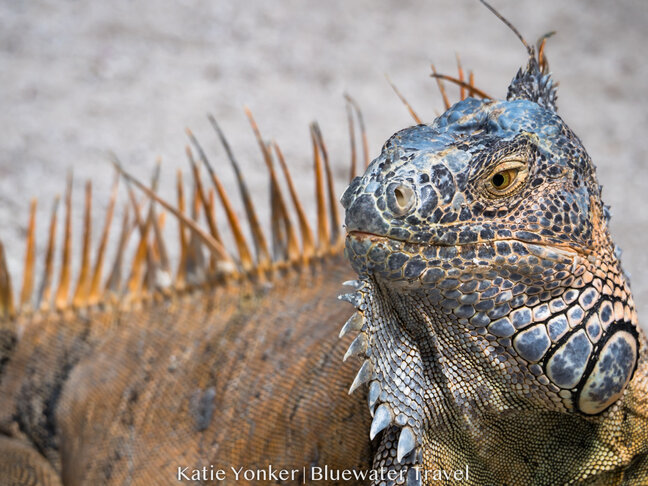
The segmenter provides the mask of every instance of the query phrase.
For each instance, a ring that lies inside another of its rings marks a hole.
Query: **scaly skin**
[[[357,290],[343,298],[357,305],[360,332],[352,350],[365,358],[357,381],[369,383],[369,403],[373,416],[372,435],[379,434],[374,466],[401,472],[397,484],[439,484],[432,479],[443,473],[456,474],[457,484],[646,484],[648,480],[647,350],[645,337],[638,324],[632,296],[608,231],[607,218],[593,164],[579,140],[556,113],[555,89],[532,52],[528,65],[511,83],[507,101],[467,99],[456,104],[431,124],[404,129],[390,138],[362,177],[354,179],[341,200],[346,209],[346,253],[358,275]]]
[[[76,485],[177,484],[177,466],[196,468],[212,466],[228,470],[228,484],[258,484],[254,481],[235,481],[230,467],[250,469],[284,468],[289,469],[323,465],[339,469],[369,469],[373,452],[367,438],[369,423],[364,396],[348,397],[348,384],[356,370],[351,362],[341,368],[338,361],[350,339],[339,341],[337,322],[348,317],[348,310],[336,302],[341,281],[352,276],[347,264],[339,255],[297,271],[291,270],[269,289],[247,283],[175,296],[158,302],[146,302],[132,311],[50,314],[47,318],[30,320],[3,374],[0,428],[15,438],[10,448],[4,439],[0,441],[0,484]],[[43,481],[11,481],[9,474],[36,476],[34,464],[50,473]]]
[[[201,468],[298,469],[324,465],[334,470],[375,468],[397,473],[397,484],[551,485],[556,484],[645,484],[648,479],[648,373],[646,339],[638,326],[632,297],[607,229],[607,218],[593,166],[580,142],[556,114],[554,88],[534,57],[512,82],[507,101],[468,99],[456,104],[431,125],[421,125],[394,134],[363,177],[355,179],[341,200],[346,208],[347,255],[360,278],[343,298],[357,307],[337,341],[337,325],[349,312],[334,299],[340,283],[352,274],[326,224],[319,225],[317,246],[304,230],[300,254],[287,220],[275,220],[281,258],[270,264],[257,256],[256,267],[239,247],[239,260],[218,252],[217,233],[210,227],[212,240],[180,225],[184,271],[170,287],[159,287],[161,241],[151,238],[152,228],[142,225],[141,258],[134,263],[127,293],[91,294],[80,283],[70,306],[69,286],[63,278],[52,307],[14,313],[0,247],[0,406],[0,485],[177,484],[178,467]],[[318,202],[323,199],[322,166],[316,163]],[[348,357],[365,356],[359,375]],[[303,484],[299,473],[296,479],[268,483]],[[318,217],[324,222],[327,209],[318,203]],[[335,479],[318,484],[354,484]],[[344,366],[337,363],[348,345]],[[209,264],[202,251],[210,248]]]

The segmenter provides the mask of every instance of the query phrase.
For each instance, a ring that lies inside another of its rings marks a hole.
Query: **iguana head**
[[[582,143],[556,113],[554,85],[533,56],[525,69],[520,70],[509,87],[507,101],[469,98],[455,104],[431,124],[411,127],[392,135],[362,176],[353,180],[341,199],[346,211],[346,254],[361,279],[351,300],[360,309],[351,326],[362,331],[348,354],[365,353],[366,360],[356,382],[370,382],[369,401],[374,420],[372,435],[386,428],[376,465],[428,463],[444,454],[438,438],[460,423],[473,438],[486,433],[485,419],[510,410],[541,410],[590,416],[602,413],[620,398],[636,367],[638,351],[635,309],[607,230],[607,216],[593,165]]]
[[[398,132],[386,142],[379,157],[372,162],[363,177],[355,179],[342,198],[346,211],[346,226],[349,234],[362,233],[430,247],[481,246],[492,249],[499,242],[540,245],[586,256],[600,251],[600,239],[606,232],[601,226],[602,206],[592,164],[582,145],[556,113],[528,100],[497,101],[469,98],[456,104],[430,125],[419,125]],[[400,269],[404,278],[420,277],[424,267],[409,260],[405,266],[381,261],[374,265],[368,267],[393,280]]]

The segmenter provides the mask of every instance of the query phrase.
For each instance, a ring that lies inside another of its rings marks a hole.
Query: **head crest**
[[[545,108],[556,111],[557,87],[550,75],[548,63],[544,54],[544,46],[547,38],[554,34],[554,32],[547,33],[538,40],[537,55],[534,46],[529,45],[516,28],[505,18],[484,0],[480,0],[485,6],[511,29],[525,46],[529,55],[529,59],[525,68],[520,68],[508,87],[507,100],[525,99],[536,103]]]

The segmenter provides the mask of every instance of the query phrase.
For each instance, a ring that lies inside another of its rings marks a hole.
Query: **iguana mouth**
[[[574,248],[573,246],[565,244],[562,245],[551,242],[535,241],[529,241],[516,238],[507,238],[487,239],[474,242],[458,243],[452,244],[441,242],[418,242],[393,236],[381,235],[376,233],[354,230],[348,232],[346,235],[357,238],[364,238],[366,237],[378,240],[379,239],[405,243],[410,245],[438,247],[452,247],[473,246],[483,244],[502,242],[516,242],[527,245],[531,245],[543,247],[568,255],[577,255],[586,256],[590,253],[586,249]]]
[[[502,238],[468,243],[452,244],[421,242],[416,242],[374,233],[359,231],[351,231],[347,233],[348,245],[354,246],[356,242],[359,246],[388,245],[392,247],[392,251],[399,251],[413,256],[418,253],[428,256],[432,251],[436,251],[439,260],[446,260],[451,261],[458,256],[463,257],[464,261],[472,260],[474,262],[481,261],[486,263],[490,257],[494,258],[500,249],[505,254],[508,248],[523,254],[531,254],[537,257],[551,261],[562,262],[569,260],[576,263],[581,259],[588,259],[588,252],[581,249],[576,249],[569,245],[559,245],[552,243],[527,241],[515,238]],[[492,255],[488,254],[488,249],[492,250]],[[468,258],[472,253],[476,253],[472,258]]]

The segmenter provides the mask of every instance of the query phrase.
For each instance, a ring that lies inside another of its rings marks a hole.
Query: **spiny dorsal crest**
[[[31,203],[22,284],[15,300],[3,246],[0,242],[0,323],[17,315],[85,308],[108,304],[127,307],[157,296],[166,296],[200,286],[247,280],[264,283],[291,268],[298,270],[323,257],[341,252],[343,240],[337,205],[337,200],[327,148],[317,123],[311,124],[310,135],[312,142],[317,216],[316,231],[312,229],[296,190],[287,164],[277,143],[265,141],[250,111],[245,109],[268,171],[271,199],[271,238],[266,238],[241,169],[220,127],[212,115],[208,117],[234,171],[252,241],[248,241],[234,204],[201,145],[191,131],[186,130],[191,146],[186,147],[192,183],[188,201],[185,195],[185,182],[180,170],[177,175],[177,202],[171,202],[157,194],[160,166],[159,161],[149,185],[130,175],[114,155],[113,164],[117,170],[101,236],[95,250],[91,239],[93,216],[91,183],[86,184],[81,247],[75,247],[72,229],[72,176],[70,172],[64,198],[64,230],[62,243],[56,241],[60,197],[55,198],[49,223],[49,236],[41,274],[36,276],[36,199]],[[354,113],[363,147],[365,167],[369,161],[366,133],[361,113],[355,101],[347,95],[347,108],[351,146],[351,179],[356,175],[356,151]],[[124,200],[123,218],[114,261],[108,266],[105,256],[115,208],[120,178],[125,182],[128,197]],[[168,214],[177,222],[180,256],[175,270],[172,265],[162,231]],[[220,202],[234,243],[226,244],[216,220],[216,207]],[[128,240],[132,236],[138,239],[133,260],[128,264],[123,256]],[[76,278],[72,273],[73,264],[77,259],[81,267]],[[57,258],[61,261],[59,276],[55,279],[54,268]],[[280,182],[281,175],[287,188],[287,198]]]
[[[554,83],[549,72],[549,66],[544,53],[545,42],[554,32],[546,34],[540,38],[537,44],[538,53],[537,55],[534,47],[529,44],[511,22],[504,18],[500,13],[484,0],[479,0],[506,25],[518,38],[527,50],[529,57],[526,68],[520,68],[508,87],[507,101],[522,99],[532,101],[547,109],[557,111],[556,101],[557,97],[557,83]]]
[[[555,112],[557,108],[556,102],[557,98],[557,83],[554,82],[549,73],[545,74],[545,70],[540,63],[533,52],[525,69],[520,68],[516,75],[509,86],[507,96],[508,101],[520,99],[525,99],[536,103]],[[547,67],[546,60],[539,55],[540,61],[544,60]]]
[[[191,131],[187,130],[190,146],[186,148],[193,188],[186,195],[182,170],[177,172],[177,202],[173,203],[158,195],[159,162],[149,185],[139,181],[125,170],[115,155],[112,162],[117,170],[101,236],[92,258],[91,224],[94,219],[92,208],[92,186],[87,182],[81,249],[73,245],[71,192],[73,187],[70,173],[64,198],[64,238],[57,244],[56,238],[60,200],[58,195],[52,207],[42,273],[36,276],[36,199],[31,205],[21,291],[15,300],[3,249],[0,242],[0,323],[21,314],[44,313],[106,305],[127,307],[158,296],[166,296],[206,285],[219,285],[224,282],[247,280],[264,283],[290,268],[306,267],[312,260],[342,252],[343,240],[330,161],[322,133],[315,122],[310,126],[315,182],[316,230],[312,229],[279,146],[275,141],[265,142],[250,111],[245,109],[268,171],[270,184],[271,234],[269,240],[264,234],[244,175],[223,132],[213,116],[207,116],[234,171],[252,241],[248,241],[228,193],[202,147]],[[355,178],[358,168],[366,168],[370,162],[368,138],[361,110],[354,99],[345,94],[351,154],[350,179]],[[438,73],[432,67],[446,110],[451,106],[443,80],[459,85],[459,100],[471,97],[492,98],[476,86],[472,71],[466,76],[457,56],[458,77]],[[127,193],[114,261],[105,262],[120,178],[126,181]],[[162,234],[167,214],[177,223],[180,254],[174,270]],[[224,243],[216,218],[217,200],[222,206],[234,245]],[[132,235],[137,239],[137,247],[131,262],[126,262],[124,252]],[[388,81],[417,124],[423,123],[394,84]],[[79,276],[72,276],[73,262],[80,259]],[[56,259],[60,259],[60,274],[56,280],[54,269]],[[361,156],[356,145],[356,126],[362,149]],[[289,197],[279,184],[281,174]],[[139,199],[136,190],[144,195]],[[202,179],[206,170],[206,184]]]

